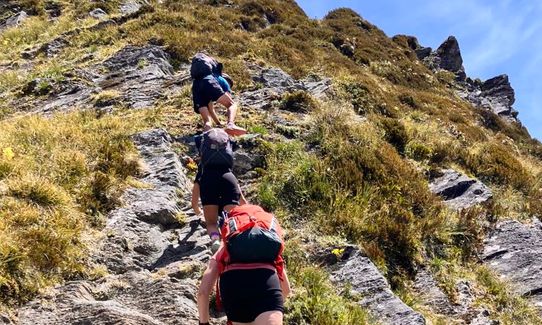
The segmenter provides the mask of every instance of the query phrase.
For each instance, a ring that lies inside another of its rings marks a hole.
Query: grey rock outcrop
[[[96,260],[101,264],[106,265],[111,272],[122,273],[131,270],[139,270],[151,267],[163,254],[166,249],[172,244],[168,238],[175,235],[174,231],[168,229],[178,227],[180,222],[176,217],[181,214],[181,202],[179,195],[188,196],[191,185],[186,175],[186,171],[175,154],[170,149],[171,138],[164,130],[153,130],[135,136],[135,142],[138,147],[147,167],[142,181],[151,187],[147,189],[130,189],[124,194],[122,201],[127,202],[124,207],[115,210],[110,213],[105,231],[108,235],[101,243],[97,253]]]
[[[181,281],[167,275],[155,276],[148,271],[127,273],[120,276],[110,276],[98,282],[78,281],[71,282],[61,287],[53,289],[50,293],[26,305],[19,313],[19,323],[40,325],[59,324],[151,324],[155,325],[184,323],[185,324],[197,322],[197,307],[194,300],[197,290],[196,281],[192,279]]]
[[[416,38],[409,36],[407,40],[409,47],[414,50],[418,58],[429,68],[434,71],[443,70],[452,72],[456,75],[457,87],[457,94],[462,98],[468,101],[478,108],[489,110],[510,122],[518,122],[517,117],[518,113],[513,107],[515,100],[515,91],[511,86],[507,75],[500,75],[489,79],[484,82],[467,78],[463,64],[460,48],[457,40],[454,36],[450,36],[437,50],[433,52],[429,48],[421,47]]]
[[[466,280],[458,280],[455,284],[456,299],[453,303],[448,296],[444,293],[428,268],[422,268],[417,272],[413,287],[415,293],[419,304],[430,310],[435,314],[442,315],[455,320],[454,324],[487,325],[495,324],[490,318],[490,313],[486,310],[481,308],[475,304],[476,298],[470,282]]]
[[[103,89],[115,89],[121,93],[125,103],[130,107],[135,108],[144,108],[152,105],[156,99],[162,95],[162,85],[165,81],[170,79],[173,74],[173,68],[169,62],[169,55],[159,46],[148,45],[144,47],[128,46],[123,49],[111,58],[105,61],[102,65],[108,70],[107,74],[98,80],[99,87]]]
[[[237,175],[244,175],[252,170],[257,167],[263,167],[263,157],[258,156],[248,152],[244,150],[239,150],[234,152],[234,160],[235,160],[233,172]]]
[[[210,241],[196,216],[189,212],[187,197],[190,187],[185,171],[171,147],[171,139],[165,131],[158,129],[138,134],[133,138],[145,164],[145,172],[141,179],[149,188],[129,190],[123,197],[126,205],[109,213],[103,237],[93,251],[92,261],[107,268],[109,275],[99,279],[73,281],[57,287],[18,310],[19,324],[45,325],[88,324],[185,324],[197,322],[196,294],[199,275],[210,255],[207,247]]]
[[[53,87],[54,92],[47,92],[48,97],[36,99],[30,97],[28,105],[40,108],[37,112],[48,113],[79,108],[89,108],[94,105],[93,98],[98,97],[100,92],[107,91],[112,91],[119,94],[117,98],[109,103],[120,103],[129,108],[143,108],[151,106],[163,95],[165,81],[171,81],[173,74],[173,68],[169,62],[169,55],[159,46],[148,45],[143,47],[127,46],[105,61],[85,70],[76,70],[62,81],[59,87]],[[54,49],[49,45],[48,51]]]
[[[89,16],[93,18],[102,20],[107,18],[107,14],[104,10],[100,8],[97,8],[89,12]]]
[[[456,210],[468,208],[474,205],[484,203],[493,197],[490,189],[482,183],[475,179],[470,178],[452,169],[441,170],[441,175],[431,180],[429,186],[432,192],[442,197],[448,206]]]
[[[529,300],[542,312],[542,223],[536,218],[529,224],[524,224],[517,221],[506,221],[499,223],[495,229],[487,238],[484,243],[484,249],[482,254],[482,258],[484,262],[507,282],[511,284],[512,289]]]
[[[249,66],[254,82],[260,84],[261,88],[251,91],[242,92],[240,100],[243,105],[250,106],[259,109],[267,109],[271,107],[286,93],[298,90],[306,91],[317,98],[325,97],[327,93],[331,90],[331,80],[326,78],[322,79],[315,76],[309,77],[304,80],[296,80],[279,68],[264,68],[255,65]]]
[[[433,312],[444,315],[453,315],[458,313],[457,308],[458,306],[451,303],[448,296],[440,289],[437,282],[430,271],[426,268],[418,270],[413,286],[413,288],[418,295],[419,300],[425,305],[430,308]]]
[[[401,301],[391,290],[388,283],[368,257],[364,256],[361,252],[356,250],[351,255],[346,261],[342,262],[337,270],[332,273],[332,281],[339,284],[344,285],[349,284],[352,291],[360,295],[361,297],[358,303],[369,310],[377,320],[384,324],[405,325],[426,324],[424,317]]]
[[[463,61],[457,39],[453,36],[450,36],[444,43],[440,45],[436,52],[437,57],[440,59],[439,66],[442,69],[453,72],[457,72],[462,71],[464,72]]]
[[[422,60],[427,57],[432,53],[432,48],[430,47],[422,47],[419,43],[418,39],[416,37],[412,36],[405,36],[409,47],[411,49],[414,51],[418,59],[418,60]]]
[[[515,100],[515,92],[510,83],[507,75],[501,75],[496,77],[489,79],[484,82],[480,82],[469,79],[467,79],[463,88],[459,92],[459,96],[480,108],[489,110],[507,120],[513,122],[518,122],[517,117],[518,113],[513,107]]]
[[[120,9],[120,13],[123,15],[131,15],[136,13],[142,8],[142,4],[139,2],[135,0],[128,0],[121,4]]]
[[[434,71],[443,70],[449,71],[454,73],[458,81],[464,81],[466,77],[465,71],[463,65],[463,61],[459,45],[457,39],[453,36],[449,36],[447,40],[441,44],[437,50],[427,55],[427,48],[418,47],[420,54],[416,51],[418,57],[422,59],[425,64]]]
[[[14,27],[18,26],[24,22],[28,17],[27,13],[25,11],[21,11],[0,22],[0,31],[3,29]]]

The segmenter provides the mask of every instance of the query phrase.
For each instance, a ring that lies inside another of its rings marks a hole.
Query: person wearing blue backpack
[[[192,58],[191,72],[191,76],[193,80],[192,89],[192,94],[195,113],[201,115],[204,125],[204,131],[210,130],[212,126],[211,118],[217,126],[221,125],[220,120],[216,114],[214,107],[215,102],[220,104],[227,108],[227,122],[225,130],[229,135],[236,136],[247,134],[246,130],[234,124],[237,111],[237,105],[233,99],[231,93],[232,80],[226,75],[225,79],[222,72],[223,66],[213,58],[203,53],[198,53]]]
[[[213,128],[194,138],[201,157],[198,167],[198,172],[195,179],[192,191],[192,207],[197,214],[202,214],[199,205],[200,198],[206,224],[207,232],[212,241],[211,249],[214,253],[220,245],[220,234],[218,228],[218,217],[221,210],[240,205],[246,204],[246,200],[243,195],[237,179],[232,172],[233,164],[233,149],[229,136],[223,129],[217,128]]]

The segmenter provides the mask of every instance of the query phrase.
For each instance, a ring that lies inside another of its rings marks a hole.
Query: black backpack
[[[233,168],[233,151],[232,144],[228,135],[223,129],[218,128],[214,128],[201,134],[201,142],[199,146],[199,150],[201,157],[201,166],[205,168],[210,166],[217,167],[222,167]]]
[[[220,63],[213,58],[204,53],[199,52],[195,55],[192,60],[191,69],[191,75],[192,79],[201,79],[205,77],[214,73],[215,74],[221,75],[223,66],[222,63]]]

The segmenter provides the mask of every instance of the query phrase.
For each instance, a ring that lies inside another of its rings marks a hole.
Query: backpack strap
[[[285,263],[281,253],[277,259],[275,261],[274,265],[278,276],[281,281],[284,281],[285,277],[284,276],[284,263]]]
[[[217,310],[221,311],[223,307],[222,304],[220,290],[219,285],[220,277],[224,272],[227,265],[229,261],[229,255],[227,249],[223,248],[216,256],[216,260],[218,265],[218,275],[216,283],[216,295],[215,302]]]

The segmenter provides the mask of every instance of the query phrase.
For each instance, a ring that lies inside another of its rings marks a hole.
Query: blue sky
[[[512,85],[516,92],[516,101],[514,106],[519,112],[519,118],[533,136],[542,140],[542,110],[540,106],[542,99],[542,0],[442,0],[438,1],[422,0],[381,0],[377,1],[365,0],[296,0],[310,18],[322,18],[329,10],[340,7],[351,7],[364,18],[379,27],[390,37],[397,34],[404,34],[416,36],[422,46],[429,46],[435,49],[450,35],[456,36],[460,45],[465,68],[468,76],[485,80],[500,74],[508,74]]]

